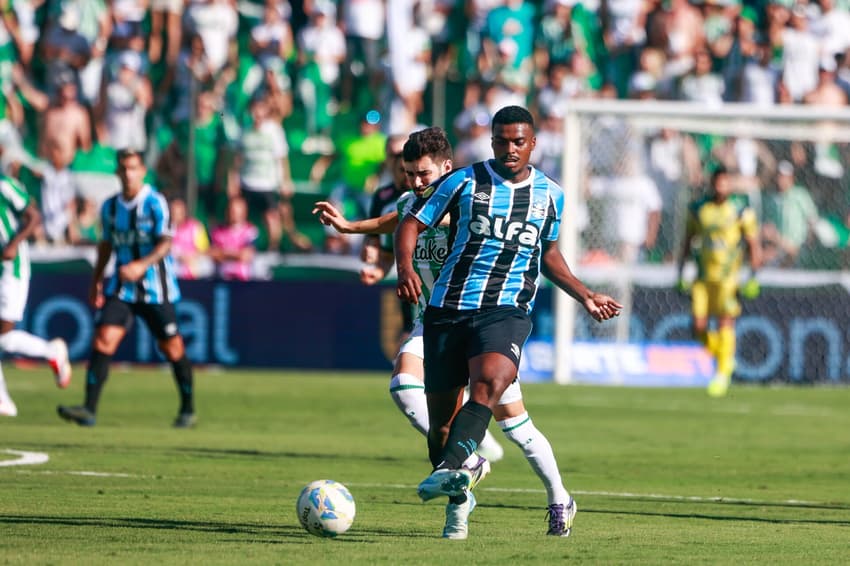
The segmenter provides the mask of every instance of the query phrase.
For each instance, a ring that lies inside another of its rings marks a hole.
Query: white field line
[[[815,506],[829,506],[829,503],[793,499],[781,500],[774,500],[743,498],[734,498],[719,496],[708,497],[650,493],[640,493],[586,490],[571,490],[570,494],[579,495],[596,496],[627,499],[649,499],[663,501],[681,501],[760,505]],[[141,479],[153,477],[139,474],[101,472],[93,471],[57,471],[41,470],[36,472],[22,470],[18,473],[31,474],[35,473],[47,475],[69,475],[95,477],[108,477]],[[546,490],[539,488],[504,488],[479,486],[476,490],[498,493],[524,493],[543,494]],[[416,485],[398,484],[364,483],[350,483],[346,482],[346,486],[351,487],[376,488],[406,490],[416,490]],[[20,459],[6,462],[0,462],[0,466],[21,465]],[[8,450],[2,452],[20,454],[39,454]],[[47,454],[42,454],[44,461],[25,463],[42,463],[47,461]]]
[[[0,467],[5,467],[27,465],[33,465],[46,463],[50,459],[46,453],[21,451],[9,449],[2,449],[0,452],[18,456],[18,458],[10,460],[0,460]]]
[[[30,470],[19,470],[18,473],[31,475],[35,474],[48,475],[68,475],[94,477],[105,477],[128,478],[139,479],[152,478],[153,476],[125,473],[100,472],[94,471],[80,471],[44,470],[34,471]]]

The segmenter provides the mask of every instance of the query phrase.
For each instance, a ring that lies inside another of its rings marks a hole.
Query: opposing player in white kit
[[[430,297],[431,290],[448,252],[448,226],[440,226],[421,233],[417,242],[415,266],[423,284],[415,326],[410,336],[400,349],[390,387],[393,399],[415,428],[426,435],[430,429],[424,385],[424,353],[421,316]],[[321,222],[345,233],[391,233],[412,204],[432,183],[452,170],[452,149],[441,128],[429,128],[412,134],[405,145],[403,157],[408,185],[413,189],[399,198],[397,210],[377,218],[350,222],[327,202],[318,202],[314,210]],[[520,447],[529,463],[546,488],[548,501],[549,535],[568,536],[569,530],[564,521],[564,508],[571,499],[565,488],[549,441],[534,425],[524,406],[519,382],[517,378],[503,394],[494,413],[498,425],[509,439]],[[460,505],[449,503],[446,511],[447,521],[442,535],[447,538],[464,539],[467,534],[467,518],[475,503]],[[383,278],[393,264],[392,252],[386,252],[377,267],[372,268],[375,283]],[[474,482],[479,481],[490,468],[484,463]],[[473,467],[468,460],[465,465]]]
[[[22,320],[29,290],[30,266],[27,238],[33,233],[40,221],[40,216],[24,187],[12,178],[0,174],[0,248],[2,252],[2,262],[0,266],[0,354],[9,353],[47,360],[54,372],[57,386],[65,389],[71,381],[71,367],[65,342],[61,338],[48,341],[24,331],[15,329],[16,324]],[[3,374],[0,367],[0,416],[17,416],[17,408],[7,391]]]

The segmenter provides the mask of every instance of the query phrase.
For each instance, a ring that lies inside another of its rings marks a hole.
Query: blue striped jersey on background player
[[[462,310],[511,305],[529,312],[533,306],[540,274],[539,240],[557,240],[564,203],[563,189],[541,172],[533,168],[528,179],[514,184],[496,173],[489,162],[480,162],[452,173],[429,189],[414,205],[411,212],[420,222],[435,227],[446,213],[450,213],[450,253],[437,281],[429,305]],[[498,184],[510,186],[513,190],[494,192],[493,187]]]
[[[162,237],[171,237],[172,233],[168,206],[165,198],[151,186],[146,184],[135,198],[126,202],[120,193],[111,197],[104,202],[102,209],[103,238],[112,244],[118,266],[125,265],[150,253]],[[167,256],[148,268],[144,276],[137,282],[121,282],[118,277],[117,268],[107,281],[104,294],[108,296],[116,295],[121,301],[154,304],[173,303],[181,298],[171,255]]]

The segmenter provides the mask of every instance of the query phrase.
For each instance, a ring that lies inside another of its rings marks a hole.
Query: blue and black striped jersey
[[[563,190],[542,172],[533,168],[525,181],[514,183],[499,176],[488,162],[480,162],[449,174],[432,185],[414,205],[409,214],[432,228],[448,213],[450,220],[449,254],[436,283],[428,305],[457,310],[480,309],[506,305],[515,306],[527,312],[531,312],[539,283],[542,240],[557,240],[564,203]]]
[[[170,215],[165,198],[149,185],[145,185],[132,201],[125,201],[120,193],[106,200],[102,206],[101,215],[104,239],[112,244],[116,262],[115,272],[106,281],[104,295],[116,296],[122,301],[134,303],[162,304],[179,301],[180,294],[175,271],[170,255],[149,267],[143,277],[137,282],[121,282],[118,277],[118,268],[149,254],[161,238],[171,236]]]

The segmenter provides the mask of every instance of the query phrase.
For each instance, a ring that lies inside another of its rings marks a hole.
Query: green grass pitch
[[[424,441],[401,416],[387,394],[388,375],[293,372],[199,371],[196,376],[199,427],[186,431],[170,429],[178,400],[170,373],[163,369],[114,369],[103,395],[98,425],[90,430],[61,422],[54,412],[57,403],[76,404],[82,400],[83,368],[78,366],[70,391],[56,390],[46,368],[18,369],[4,364],[9,390],[19,406],[19,417],[0,419],[0,462],[18,458],[10,450],[46,453],[50,459],[44,464],[0,467],[0,564],[530,564],[541,563],[836,564],[848,561],[850,529],[850,388],[734,387],[726,399],[711,400],[701,390],[608,388],[525,383],[523,390],[533,420],[552,442],[566,485],[580,505],[572,536],[566,539],[545,536],[545,492],[516,446],[505,444],[506,454],[477,489],[479,506],[471,517],[469,541],[440,540],[444,508],[438,501],[420,503],[414,486],[429,473]],[[327,477],[347,484],[357,501],[357,516],[351,531],[335,540],[314,538],[299,527],[295,511],[296,496],[307,482]],[[490,428],[501,442],[504,437],[494,424]]]

